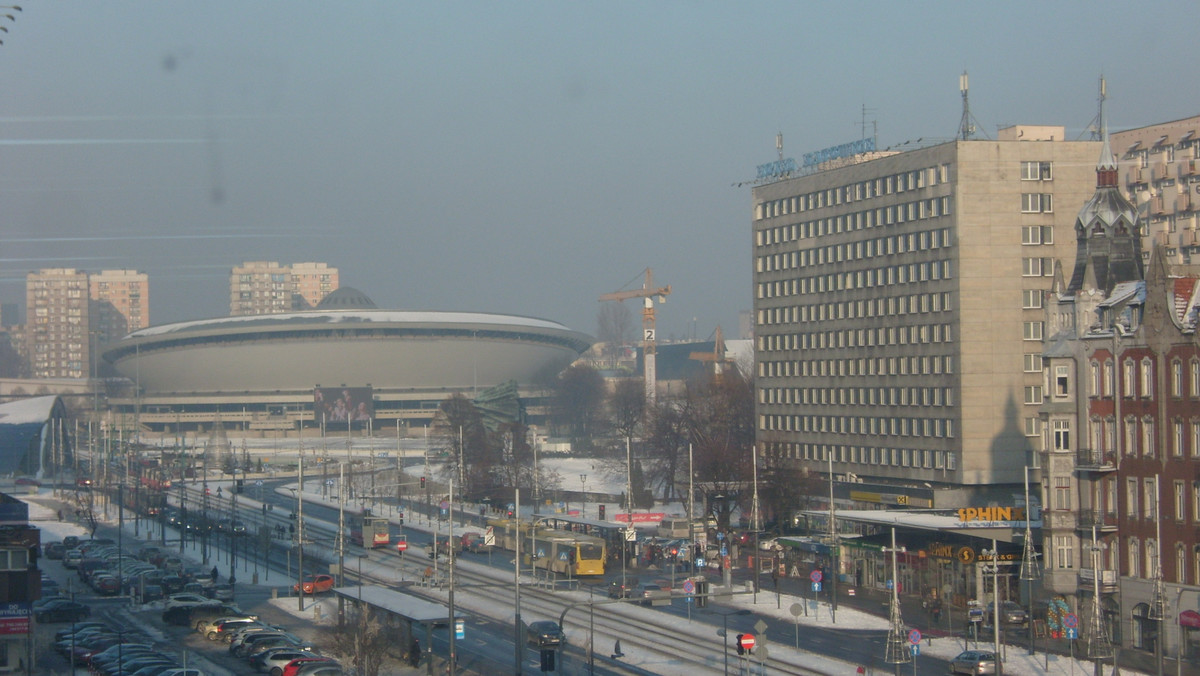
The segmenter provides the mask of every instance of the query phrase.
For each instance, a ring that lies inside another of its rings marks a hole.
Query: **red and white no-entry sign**
[[[404,551],[408,548],[408,544],[406,538],[401,538],[397,543],[397,549],[400,553]]]
[[[756,644],[755,635],[746,633],[741,635],[740,642],[741,647],[748,651],[753,649]]]

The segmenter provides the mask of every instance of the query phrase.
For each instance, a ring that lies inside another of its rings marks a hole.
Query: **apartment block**
[[[1120,184],[1126,195],[1137,206],[1143,229],[1143,256],[1148,258],[1151,245],[1161,247],[1169,264],[1200,264],[1200,115],[1189,118],[1156,124],[1111,134],[1112,149],[1118,161]]]
[[[796,469],[830,475],[838,482],[840,499],[864,506],[958,507],[993,499],[1007,505],[1021,491],[1025,466],[1036,463],[1041,441],[1038,409],[1044,395],[1042,371],[1043,303],[1058,259],[1071,259],[1075,246],[1072,228],[1077,207],[1092,195],[1099,142],[1066,142],[1062,126],[1020,126],[1003,129],[997,140],[959,140],[905,152],[864,154],[819,165],[753,188],[754,320],[757,442],[764,457]]]
[[[252,261],[233,268],[231,276],[230,314],[234,316],[282,313],[312,309],[330,292],[338,288],[338,270],[323,263],[309,262],[286,265],[268,261]]]
[[[132,270],[104,270],[89,275],[89,294],[91,302],[90,316],[93,330],[97,332],[101,344],[113,342],[133,331],[149,326],[149,283],[147,274]]]
[[[25,340],[31,376],[35,378],[85,378],[91,374],[93,349],[91,345],[89,287],[87,273],[76,269],[59,268],[41,270],[27,274],[26,291],[27,324]]]

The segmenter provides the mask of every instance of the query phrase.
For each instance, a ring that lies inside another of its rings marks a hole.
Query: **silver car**
[[[966,674],[975,675],[996,673],[997,657],[993,652],[969,650],[961,653],[950,662],[950,672],[956,674]]]

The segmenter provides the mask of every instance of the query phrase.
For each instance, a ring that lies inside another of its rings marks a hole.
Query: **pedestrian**
[[[219,573],[218,568],[214,565],[211,571],[211,577],[214,584],[218,583],[219,577]]]
[[[59,522],[62,522],[64,518],[64,514],[62,510],[60,508],[57,512],[57,518]]]
[[[414,637],[411,643],[408,655],[408,661],[411,667],[415,667],[419,665],[421,657],[421,650],[419,640]]]

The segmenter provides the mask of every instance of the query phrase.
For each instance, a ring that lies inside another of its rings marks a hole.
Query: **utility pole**
[[[303,555],[304,551],[303,546],[304,541],[303,528],[304,521],[302,516],[303,500],[302,496],[303,490],[303,459],[301,455],[298,459],[298,480],[296,522],[296,529],[298,549],[298,567],[297,565],[299,587],[298,602],[298,610],[303,611],[304,588],[303,583],[304,578]]]
[[[1034,517],[1029,491],[1029,467],[1025,466],[1024,473],[1025,526],[1020,577],[1027,582],[1029,611],[1028,616],[1028,633],[1027,637],[1029,644],[1028,655],[1035,655],[1035,635],[1033,627],[1033,581],[1040,577],[1040,572],[1033,540],[1031,521]]]

